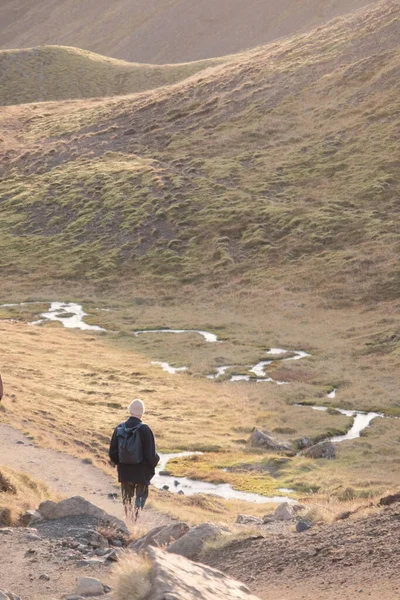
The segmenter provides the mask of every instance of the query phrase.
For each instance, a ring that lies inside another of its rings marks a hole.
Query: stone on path
[[[101,581],[95,578],[89,577],[82,577],[78,582],[76,589],[76,593],[78,596],[89,597],[101,596],[104,595],[104,587]]]
[[[167,551],[171,553],[178,554],[190,559],[197,559],[202,551],[205,542],[210,541],[215,539],[225,532],[227,532],[227,528],[222,528],[210,523],[205,523],[192,528],[179,539],[167,548]]]
[[[311,524],[303,520],[300,520],[296,525],[296,532],[299,533],[305,532],[311,528]]]
[[[152,600],[214,600],[218,599],[235,600],[257,600],[245,585],[208,566],[194,563],[182,556],[172,555],[156,548],[149,548],[148,554],[152,564],[152,588],[148,598]]]
[[[39,511],[45,520],[54,520],[72,516],[86,515],[94,517],[101,521],[115,525],[120,530],[125,533],[129,533],[125,523],[121,520],[109,514],[102,509],[93,504],[82,497],[78,496],[75,496],[57,503],[50,501],[42,502],[39,507]]]
[[[130,544],[129,549],[138,552],[142,551],[151,546],[155,546],[162,547],[167,546],[184,536],[189,530],[187,523],[179,522],[170,525],[160,526],[153,529],[145,535]]]
[[[24,513],[20,519],[22,525],[27,527],[43,520],[43,517],[39,511],[35,510],[29,510]]]

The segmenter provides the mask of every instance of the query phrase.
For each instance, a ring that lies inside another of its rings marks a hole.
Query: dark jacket
[[[144,458],[143,462],[136,464],[119,464],[118,449],[117,427],[114,431],[111,441],[109,451],[109,457],[112,463],[116,464],[118,468],[118,476],[119,482],[129,483],[138,483],[149,484],[155,473],[155,468],[159,461],[159,457],[156,452],[154,436],[152,431],[148,425],[144,424],[139,428],[139,433],[141,438]],[[135,417],[130,417],[125,423],[128,428],[134,428],[142,421]]]

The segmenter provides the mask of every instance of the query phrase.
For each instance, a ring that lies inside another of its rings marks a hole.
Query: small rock
[[[299,450],[303,450],[309,448],[313,445],[313,443],[311,439],[307,437],[303,437],[296,442],[297,447]]]
[[[44,581],[50,581],[50,579],[49,575],[45,574],[43,574],[39,576],[39,580]]]
[[[104,589],[103,585],[99,579],[88,577],[82,577],[78,582],[76,589],[76,594],[85,597],[91,597],[100,596],[104,595]]]
[[[13,532],[12,528],[0,528],[0,534],[7,535]]]
[[[93,567],[99,566],[103,566],[105,563],[104,559],[102,559],[98,558],[98,559],[93,558],[90,558],[86,559],[77,560],[76,565],[78,567],[94,566]]]
[[[395,493],[397,494],[387,496],[382,498],[381,499],[379,503],[380,506],[389,506],[396,503],[400,503],[400,493]]]
[[[110,499],[117,500],[118,498],[118,494],[116,493],[108,493],[108,498]]]
[[[263,524],[263,519],[256,517],[248,515],[243,514],[239,514],[236,519],[236,523],[239,524],[254,525],[258,525]]]
[[[66,598],[66,600],[84,600],[82,596],[74,594],[75,595],[68,595]]]
[[[306,531],[310,529],[311,527],[311,525],[307,522],[303,520],[300,520],[296,525],[296,532],[301,533]]]
[[[35,510],[29,510],[24,513],[20,519],[21,524],[26,527],[35,523],[37,523],[43,521],[43,518],[40,512]]]
[[[178,495],[182,496],[186,495],[185,494],[183,490],[179,490],[178,493]]]
[[[19,445],[24,445],[24,442],[22,441],[17,441],[16,444]]]
[[[115,550],[111,550],[104,556],[105,560],[112,562],[117,562],[119,558],[118,552]]]
[[[28,541],[39,541],[42,539],[39,535],[31,533],[27,533],[24,537],[25,540]]]
[[[178,487],[180,484],[181,483],[177,480],[174,480],[174,483],[175,487]]]
[[[117,547],[123,547],[124,545],[124,544],[121,540],[117,539],[111,539],[110,542],[111,545]]]
[[[169,486],[167,485],[163,485],[162,489],[165,491],[168,491],[169,490]]]

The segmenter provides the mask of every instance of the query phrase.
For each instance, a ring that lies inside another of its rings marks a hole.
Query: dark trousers
[[[122,482],[121,487],[122,499],[126,517],[131,519],[137,520],[139,512],[139,510],[143,510],[148,496],[148,485],[139,483],[137,484],[129,482]]]

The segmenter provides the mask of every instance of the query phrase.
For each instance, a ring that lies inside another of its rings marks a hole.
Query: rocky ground
[[[251,597],[244,587],[207,569],[213,567],[242,582],[260,599],[303,600],[311,596],[323,600],[365,598],[392,600],[400,595],[400,576],[398,570],[398,553],[400,534],[400,494],[373,513],[357,520],[349,519],[330,525],[308,525],[301,506],[280,505],[272,518],[268,514],[264,520],[241,514],[234,533],[210,523],[192,527],[166,518],[158,519],[159,515],[148,509],[141,516],[142,530],[149,531],[143,538],[133,541],[122,519],[121,503],[112,500],[115,489],[113,480],[90,465],[61,453],[32,446],[25,436],[5,426],[1,426],[0,451],[7,446],[7,452],[1,453],[13,467],[24,464],[28,473],[46,473],[46,481],[64,495],[69,492],[82,494],[85,498],[71,497],[58,503],[48,502],[42,503],[39,514],[26,515],[25,527],[0,529],[0,600],[15,600],[13,596],[2,596],[2,589],[10,590],[23,600],[78,600],[84,597],[79,588],[81,578],[94,578],[98,582],[89,581],[105,599],[110,596],[112,566],[119,562],[127,547],[135,553],[142,553],[151,547],[168,548],[168,553],[152,553],[153,571],[157,574],[157,591],[164,591],[170,580],[179,592],[176,598],[195,598],[202,599]],[[186,577],[205,582],[202,595],[185,596],[186,592],[199,593]],[[215,550],[203,552],[204,542],[225,537]],[[202,570],[193,565],[190,560],[199,561],[209,565]],[[299,533],[299,524],[312,527]],[[177,555],[183,556],[183,563],[173,559]],[[182,581],[177,575],[187,573]],[[239,533],[243,539],[232,539]],[[67,471],[68,479],[62,476]]]
[[[400,504],[398,503],[377,513],[359,520],[353,520],[317,527],[301,534],[290,534],[235,542],[209,556],[206,562],[247,583],[260,598],[278,598],[282,600],[301,600],[312,597],[322,600],[334,599],[348,600],[356,598],[372,598],[382,600],[393,600],[400,595],[399,550],[400,528]]]

